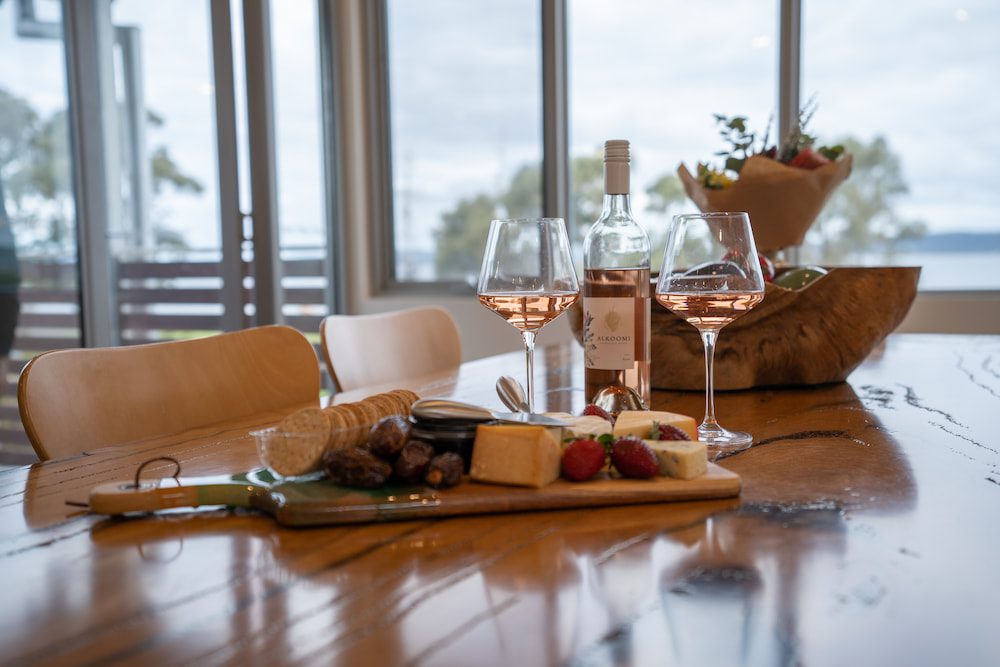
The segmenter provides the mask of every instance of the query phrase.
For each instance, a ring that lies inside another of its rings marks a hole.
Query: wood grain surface
[[[121,521],[94,516],[64,503],[84,500],[92,485],[129,477],[139,462],[163,453],[179,458],[185,475],[233,474],[256,463],[247,429],[275,421],[279,415],[258,415],[253,422],[188,433],[182,438],[107,448],[0,473],[0,664],[117,664],[520,665],[573,664],[990,665],[1000,653],[996,627],[1000,542],[1000,337],[893,336],[843,383],[804,388],[719,393],[716,410],[722,424],[754,433],[754,448],[720,462],[744,480],[740,498],[304,529],[286,529],[251,511],[210,508]],[[498,376],[520,366],[520,353],[466,363],[457,373],[413,379],[402,384],[498,408],[492,385]],[[583,400],[579,349],[572,344],[537,350],[538,393],[552,410],[577,410]],[[654,407],[700,415],[701,393],[655,392]],[[172,466],[152,465],[148,476],[170,474]]]

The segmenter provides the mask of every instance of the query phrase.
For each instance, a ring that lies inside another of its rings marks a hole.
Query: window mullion
[[[245,61],[248,126],[250,153],[250,171],[254,260],[255,305],[258,325],[278,323],[282,321],[283,292],[281,286],[282,267],[281,263],[277,203],[274,115],[270,28],[270,4],[268,0],[245,0],[243,6]]]
[[[569,212],[568,98],[567,39],[566,0],[542,0],[542,86],[543,120],[543,210],[544,216],[568,218]]]
[[[121,220],[120,165],[112,48],[113,38],[109,0],[63,0],[62,7],[64,21],[71,136],[79,254],[81,315],[83,346],[115,346],[119,341],[115,293],[115,272],[112,267],[109,243],[109,226]]]

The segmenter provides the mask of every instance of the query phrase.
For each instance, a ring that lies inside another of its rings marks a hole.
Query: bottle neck
[[[630,194],[609,194],[605,193],[603,200],[603,207],[601,217],[605,219],[609,218],[621,220],[624,219],[632,220],[630,198]]]

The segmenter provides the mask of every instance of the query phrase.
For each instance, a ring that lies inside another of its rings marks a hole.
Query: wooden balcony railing
[[[119,325],[122,344],[131,345],[203,336],[222,331],[221,279],[219,261],[177,261],[173,262],[121,262],[115,266]],[[19,292],[21,304],[13,348],[0,379],[0,463],[15,464],[37,460],[21,426],[16,399],[17,379],[22,368],[32,357],[46,351],[81,346],[78,277],[76,264],[26,259],[21,260],[22,283]],[[283,261],[284,291],[284,322],[306,334],[318,349],[320,320],[328,313],[324,286],[323,263],[321,259],[296,259]],[[245,289],[244,303],[252,303],[253,287]],[[254,316],[244,316],[244,327],[255,326]]]

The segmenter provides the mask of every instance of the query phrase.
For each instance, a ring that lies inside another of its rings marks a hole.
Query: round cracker
[[[340,449],[347,445],[344,431],[345,427],[345,419],[340,406],[331,406],[324,409],[324,413],[330,425],[330,432],[327,445],[328,449]]]
[[[268,436],[268,445],[262,450],[265,464],[279,474],[287,476],[301,475],[317,470],[321,467],[322,455],[326,448],[329,435],[329,422],[320,408],[306,408],[286,416]]]

